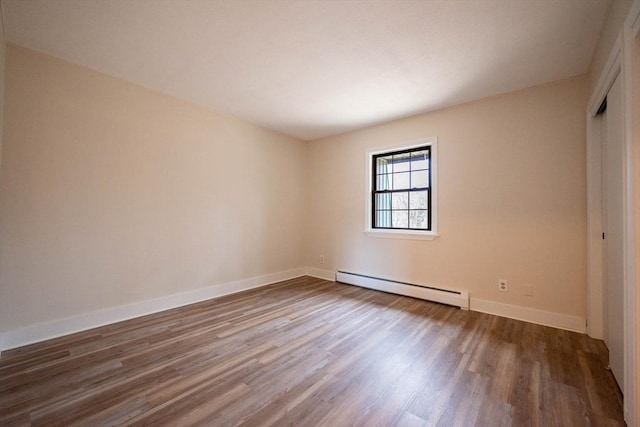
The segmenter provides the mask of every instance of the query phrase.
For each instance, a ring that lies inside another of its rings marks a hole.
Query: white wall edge
[[[513,319],[541,325],[548,326],[580,333],[586,333],[586,319],[581,317],[563,314],[497,302],[471,297],[470,302],[470,308],[471,310]]]
[[[106,325],[203,301],[218,297],[264,286],[281,281],[292,279],[307,274],[306,268],[298,268],[220,284],[134,303],[58,320],[47,323],[42,323],[18,329],[0,333],[0,350],[6,350]]]
[[[322,279],[330,281],[335,281],[336,277],[336,272],[334,271],[321,269],[313,267],[306,267],[306,275],[313,277]]]

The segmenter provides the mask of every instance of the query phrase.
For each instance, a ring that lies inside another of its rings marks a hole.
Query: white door
[[[623,172],[623,113],[621,79],[619,75],[607,95],[607,106],[602,119],[603,126],[602,153],[603,196],[602,200],[603,206],[604,257],[603,264],[604,270],[603,274],[605,315],[604,336],[609,352],[609,364],[621,390],[624,390],[624,325],[623,316],[624,312],[623,289]]]

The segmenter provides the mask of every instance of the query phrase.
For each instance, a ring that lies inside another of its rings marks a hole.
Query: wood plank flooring
[[[203,426],[479,426],[623,426],[620,392],[606,369],[606,349],[603,343],[578,334],[404,297],[304,277],[4,352],[0,358],[0,426],[140,425]]]

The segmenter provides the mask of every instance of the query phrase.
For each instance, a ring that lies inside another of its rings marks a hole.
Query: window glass
[[[431,194],[430,160],[431,146],[425,146],[374,155],[372,165],[374,189],[372,195],[373,199],[371,216],[374,228],[422,230],[430,230],[431,224],[430,212]]]

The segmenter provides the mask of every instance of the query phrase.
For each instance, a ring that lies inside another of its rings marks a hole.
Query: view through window
[[[372,228],[377,229],[419,230],[426,231],[431,230],[431,145],[372,155],[373,187],[372,196]]]

